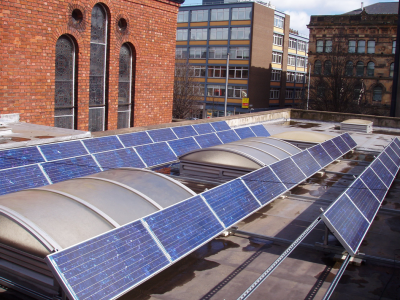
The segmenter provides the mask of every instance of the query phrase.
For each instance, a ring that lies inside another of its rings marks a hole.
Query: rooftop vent
[[[371,133],[372,131],[373,123],[374,122],[365,120],[359,119],[350,119],[344,121],[340,123],[340,129],[344,131],[355,131],[360,132]]]

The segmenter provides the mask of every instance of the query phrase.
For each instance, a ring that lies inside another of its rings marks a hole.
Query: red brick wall
[[[49,0],[45,1],[34,0],[0,1],[0,72],[0,114],[20,113],[21,121],[54,126],[55,48],[57,39],[63,34],[68,34],[76,41],[77,51],[77,85],[78,129],[88,130],[91,11],[96,2],[95,0],[69,1]],[[108,9],[109,33],[108,91],[108,120],[107,129],[117,129],[119,53],[121,44],[128,42],[136,49],[136,71],[134,109],[134,126],[142,126],[170,122],[172,117],[172,98],[175,52],[176,19],[179,5],[165,0],[104,0],[100,2]],[[76,8],[80,9],[85,17],[79,26],[72,26],[71,12]],[[120,34],[116,25],[121,16],[128,21],[128,29],[125,35]]]

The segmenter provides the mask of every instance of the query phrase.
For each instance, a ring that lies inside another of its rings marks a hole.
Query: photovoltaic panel
[[[211,123],[206,123],[202,124],[199,124],[193,125],[194,129],[196,130],[198,134],[204,134],[211,133],[215,132],[214,128],[209,124]]]
[[[0,169],[5,169],[32,164],[38,163],[40,162],[44,162],[44,160],[38,149],[35,147],[28,147],[24,148],[20,148],[0,151]]]
[[[243,180],[258,200],[264,205],[271,201],[281,194],[286,191],[285,187],[271,170],[269,167],[265,167],[258,170],[254,172],[248,174],[242,177]]]
[[[149,136],[146,132],[135,132],[133,133],[118,135],[119,138],[124,145],[126,147],[130,147],[147,144],[153,143]]]
[[[251,212],[260,207],[259,204],[246,187],[239,179],[237,179],[217,187],[205,192],[202,194],[208,203],[226,227],[233,225],[246,216]]]
[[[371,168],[367,168],[360,177],[363,180],[365,184],[371,191],[379,200],[381,202],[386,194],[387,190],[388,189],[380,179],[374,172]]]
[[[226,131],[218,132],[216,133],[220,139],[221,139],[224,144],[227,143],[236,141],[240,139],[236,133],[232,130],[228,130]]]
[[[357,146],[356,142],[354,140],[350,135],[351,134],[345,133],[341,135],[341,136],[345,142],[349,145],[350,148],[353,148]]]
[[[105,151],[114,150],[119,149],[124,147],[120,142],[116,136],[109,136],[105,137],[95,138],[83,140],[83,142],[90,153],[95,153]]]
[[[105,170],[117,168],[126,167],[144,168],[146,167],[141,160],[137,154],[134,150],[130,148],[125,148],[127,149],[122,149],[118,150],[99,153],[94,155],[101,167]]]
[[[318,144],[318,145],[312,147],[308,149],[308,150],[312,156],[321,166],[322,167],[324,167],[332,162],[332,159],[327,153],[321,145],[322,144]]]
[[[387,146],[389,147],[386,147],[384,151],[392,160],[395,164],[397,168],[400,164],[400,159],[391,147]]]
[[[400,142],[399,138],[396,137],[393,141],[397,144],[396,145],[400,147]]]
[[[168,142],[168,143],[177,156],[187,153],[193,150],[200,149],[199,145],[196,142],[192,137],[187,138],[171,141]]]
[[[343,155],[342,154],[341,152],[335,145],[331,140],[328,140],[321,144],[321,145],[333,159],[336,159]]]
[[[210,123],[213,128],[217,131],[222,131],[229,130],[231,129],[229,125],[225,122],[227,121],[218,121],[220,122],[216,122]]]
[[[293,160],[298,166],[306,175],[308,177],[319,171],[321,167],[311,155],[308,151],[303,151],[293,156],[292,157]]]
[[[279,161],[275,163],[270,166],[271,168],[278,177],[283,184],[289,189],[293,187],[298,184],[306,178],[304,174],[301,171],[291,159],[290,157],[283,160]]]
[[[202,148],[207,148],[213,146],[222,144],[221,140],[217,137],[215,133],[210,133],[212,134],[207,134],[193,137],[195,138],[195,139],[199,144]]]
[[[371,223],[376,211],[380,205],[379,201],[377,200],[367,187],[361,180],[357,179],[346,192],[348,196],[369,221],[370,221]]]
[[[389,187],[391,184],[394,178],[394,177],[381,161],[379,159],[375,159],[373,163],[372,162],[371,167],[384,183]]]
[[[400,149],[395,142],[392,142],[390,145],[390,146],[399,157],[400,155]]]
[[[135,148],[140,156],[147,165],[148,167],[157,165],[173,161],[177,159],[173,152],[165,142],[157,143],[146,145],[139,146],[135,147]]]
[[[46,178],[40,169],[38,165],[33,165],[31,166],[19,167],[17,168],[0,171],[0,195],[6,194],[19,191],[26,189],[44,186],[49,184]]]
[[[76,156],[80,156],[84,155],[89,154],[85,148],[80,141],[72,141],[68,142],[57,143],[38,146],[48,161],[55,160],[72,157]]]
[[[171,129],[175,132],[174,133],[179,137],[177,138],[182,138],[189,137],[197,135],[197,134],[193,127],[191,126],[182,126],[180,127],[175,127]]]
[[[216,235],[224,229],[220,223],[212,213],[200,196],[196,196],[178,204],[160,211],[145,218],[145,220],[173,260],[177,259],[188,252],[193,250]]]
[[[93,159],[89,154],[85,156],[77,157],[61,160],[51,162],[43,163],[42,166],[49,177],[53,183],[63,181],[69,179],[80,177],[97,173],[101,171]]]
[[[90,240],[53,254],[47,257],[47,261],[52,265],[54,269],[58,270],[57,275],[61,277],[69,293],[69,298],[73,299],[88,300],[95,300],[115,298],[120,295],[131,289],[145,279],[169,264],[168,260],[151,236],[141,223],[140,221],[136,221]]]
[[[379,158],[382,162],[389,170],[392,174],[393,175],[395,176],[397,172],[398,168],[395,164],[385,152],[382,152],[379,156]]]
[[[165,129],[160,129],[147,131],[147,132],[150,136],[154,142],[159,142],[172,140],[177,139],[176,135],[175,135],[171,129],[172,128],[163,128]]]
[[[334,143],[339,149],[342,153],[345,153],[349,151],[350,149],[350,148],[347,144],[342,138],[341,136],[338,136],[332,139],[332,140]]]
[[[257,137],[266,137],[270,136],[269,132],[266,130],[264,126],[260,124],[261,125],[250,126],[251,130],[255,133]]]
[[[248,138],[251,137],[255,137],[255,135],[252,130],[248,127],[245,127],[241,128],[235,129],[235,132],[239,135],[240,139]]]

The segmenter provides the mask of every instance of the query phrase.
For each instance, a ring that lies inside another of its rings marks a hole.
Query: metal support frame
[[[346,268],[350,261],[351,257],[350,255],[347,255],[346,259],[345,259],[337,273],[335,277],[325,294],[322,300],[328,300],[331,296],[333,294],[334,290],[339,282],[339,281],[343,274]]]

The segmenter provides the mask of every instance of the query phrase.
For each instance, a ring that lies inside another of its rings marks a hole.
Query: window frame
[[[176,48],[175,57],[177,59],[186,59],[188,56],[187,55],[188,50],[187,52],[187,47],[178,47]],[[185,52],[186,54],[184,54]]]
[[[357,53],[360,54],[365,54],[366,42],[365,40],[358,40],[357,43]]]
[[[372,91],[372,101],[377,102],[382,102],[383,89],[382,86],[378,85],[374,87]],[[377,93],[379,88],[379,91],[380,89],[379,93]],[[378,98],[380,99],[377,99]]]
[[[211,9],[211,16],[210,20],[213,21],[227,21],[231,18],[229,18],[230,10],[229,8],[223,8],[219,9]]]
[[[280,70],[272,70],[271,73],[271,81],[281,82],[279,81],[281,81],[281,77],[282,71]]]
[[[133,111],[132,106],[133,108],[132,89],[134,88],[132,84],[133,80],[132,81],[133,73],[133,50],[131,46],[127,43],[125,43],[121,45],[120,50],[120,54],[121,56],[121,51],[124,44],[129,51],[130,60],[129,61],[129,78],[128,82],[129,84],[129,90],[128,103],[118,104],[117,129],[126,128],[130,128],[133,123],[132,120],[133,115]],[[120,113],[126,113],[127,111],[129,117],[127,123],[127,127],[126,124],[120,127]],[[119,96],[120,88],[120,83],[122,83],[125,81],[121,81],[121,76],[119,76],[119,78],[118,99],[120,99],[120,94]],[[122,108],[128,106],[128,110],[122,110]],[[119,65],[121,70],[121,60]]]
[[[247,61],[250,57],[250,48],[248,47],[230,47],[229,52],[231,56],[230,59],[247,59]],[[241,52],[242,52],[242,56],[241,56],[237,54]],[[233,54],[232,51],[234,51],[235,55],[231,55]],[[245,55],[247,52],[248,56],[246,57]]]
[[[289,71],[287,71],[286,82],[295,82],[295,72]]]
[[[190,31],[190,40],[193,41],[206,41],[208,38],[208,29],[206,28],[191,28]],[[193,38],[194,37],[196,38]]]
[[[251,20],[252,7],[235,7],[237,8],[232,8],[232,20]],[[241,12],[243,15],[243,17],[240,17]]]
[[[245,91],[246,95],[247,93],[247,88],[246,86],[228,85],[228,97],[231,98],[242,98],[242,91]]]
[[[229,30],[229,28],[227,27],[216,27],[214,28],[210,28],[210,40],[228,40]],[[222,36],[222,38],[218,38],[218,33],[221,32]]]
[[[224,97],[226,92],[226,89],[224,85],[207,85],[207,96],[210,97]],[[209,92],[211,88],[212,92],[211,95]],[[216,91],[218,91],[217,93],[216,95]]]
[[[231,35],[230,39],[233,40],[249,40],[251,32],[250,27],[231,27]],[[243,36],[243,38],[240,38],[239,35],[241,32]]]
[[[282,58],[283,54],[282,53],[273,51],[272,54],[272,63],[278,64],[282,64]]]
[[[375,47],[376,45],[375,40],[368,40],[367,43],[367,53],[370,54],[374,54],[375,52]],[[372,44],[373,42],[373,46]]]
[[[285,18],[281,16],[275,15],[274,16],[274,27],[280,28],[282,29],[284,28],[284,24]]]
[[[274,99],[279,99],[280,97],[280,88],[271,88],[270,91],[270,98],[268,99],[276,100]]]
[[[290,66],[294,66],[295,68],[296,64],[296,57],[297,56],[293,55],[288,54],[287,65]]]
[[[248,79],[249,69],[248,67],[242,66],[229,66],[228,78],[233,79]],[[233,76],[231,76],[231,72],[233,72]],[[236,76],[239,74],[240,74],[240,76]],[[247,75],[243,75],[246,74],[247,72]]]
[[[282,35],[275,33],[273,35],[273,45],[279,46],[282,47],[283,45],[283,35]]]
[[[209,47],[208,50],[208,58],[211,59],[225,59],[227,58],[228,48],[226,47]],[[225,52],[224,52],[223,50],[225,50]],[[215,55],[218,54],[220,55]],[[222,51],[220,51],[221,49]],[[225,53],[225,55],[223,54]]]
[[[207,48],[205,47],[189,47],[189,58],[192,59],[203,59],[207,57]],[[193,55],[192,57],[192,53],[193,51]]]
[[[332,40],[325,40],[325,53],[332,53],[332,47],[333,43],[332,45]]]
[[[207,71],[207,77],[210,78],[226,78],[227,74],[226,70],[226,66],[219,66],[209,65]],[[218,74],[219,74],[219,76],[215,75]],[[210,74],[211,71],[211,76]]]
[[[367,72],[366,76],[370,77],[374,77],[374,74],[375,66],[374,62],[371,61],[367,63]]]
[[[297,40],[293,38],[289,38],[288,48],[291,49],[297,50]]]
[[[179,11],[178,14],[177,19],[177,23],[187,23],[189,20],[189,11],[185,10],[187,11]]]
[[[348,53],[356,53],[356,40],[349,40],[348,43]]]
[[[317,40],[316,43],[316,52],[319,53],[323,53],[324,47],[324,41],[322,40]]]
[[[191,22],[203,22],[208,21],[209,17],[209,10],[192,10],[191,13]],[[203,16],[199,21],[199,18],[200,14],[202,16]],[[204,17],[205,15],[205,19]]]
[[[188,29],[177,29],[176,37],[176,41],[187,41],[188,39]],[[186,38],[182,38],[184,37],[185,34],[186,36]]]

